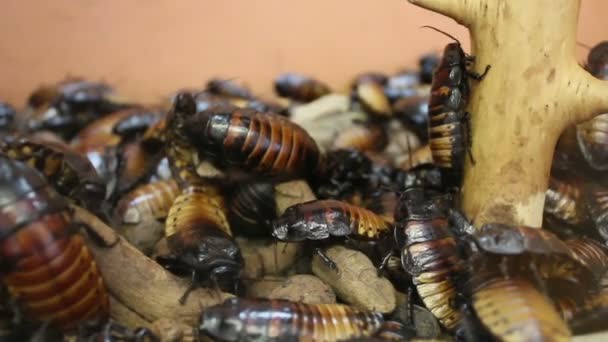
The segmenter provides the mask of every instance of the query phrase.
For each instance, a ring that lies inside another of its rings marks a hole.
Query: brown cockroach
[[[382,326],[383,318],[380,313],[360,311],[352,307],[340,304],[308,304],[279,300],[254,300],[239,298],[231,298],[221,304],[205,309],[200,318],[199,331],[204,334],[223,341],[251,341],[255,340],[276,341],[324,341],[333,342],[355,337],[371,336]]]
[[[30,320],[47,322],[57,329],[68,330],[87,320],[106,319],[109,314],[109,299],[103,280],[94,260],[82,237],[78,232],[79,226],[73,219],[66,201],[50,187],[40,173],[19,161],[0,156],[0,187],[2,191],[0,222],[0,271],[3,283],[7,286],[10,294],[26,318]]]
[[[314,79],[303,75],[292,73],[286,73],[280,75],[274,82],[274,89],[278,96],[287,98],[299,102],[310,102],[330,93],[331,89],[325,84],[320,81]]]

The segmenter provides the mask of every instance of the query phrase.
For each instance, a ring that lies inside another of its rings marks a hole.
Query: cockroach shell
[[[135,109],[128,109],[118,111],[98,119],[94,121],[81,130],[71,142],[70,144],[80,153],[86,153],[93,149],[98,149],[99,147],[114,146],[118,144],[121,139],[113,133],[114,126],[123,119],[127,118],[138,111]]]
[[[580,150],[585,159],[593,169],[603,171],[608,170],[608,114],[603,114],[581,124],[577,125],[577,139]]]
[[[475,233],[475,239],[479,247],[485,252],[500,255],[518,255],[528,253],[542,255],[556,255],[569,256],[569,250],[565,243],[553,234],[545,230],[522,226],[513,226],[502,224],[493,223],[482,226],[480,230]]]
[[[570,331],[553,306],[544,296],[525,279],[517,278],[502,278],[498,277],[490,280],[475,288],[472,298],[474,310],[482,324],[489,332],[502,341],[511,342],[528,341],[532,335],[539,340],[556,341],[570,341]]]
[[[589,212],[589,215],[594,224],[597,231],[601,237],[608,241],[608,191],[605,187],[593,182],[591,182],[585,186],[585,198],[586,206]]]
[[[578,185],[574,182],[570,182],[559,180],[553,177],[550,178],[549,186],[546,192],[544,211],[569,224],[576,225],[582,223],[586,218],[586,213],[584,212],[584,208],[581,204],[582,196],[582,192]]]
[[[215,78],[208,81],[206,87],[207,91],[211,93],[222,97],[235,98],[247,100],[252,100],[256,97],[245,86],[238,84],[233,80],[227,80]]]
[[[571,258],[575,260],[581,265],[585,267],[590,273],[594,275],[594,280],[598,282],[600,281],[608,269],[608,256],[606,248],[594,240],[586,238],[569,239],[565,242],[569,249]]]
[[[381,117],[392,117],[392,109],[389,101],[386,95],[385,95],[383,86],[377,83],[371,82],[367,82],[363,83],[359,83],[354,90],[354,96],[358,101],[366,112]]]
[[[315,79],[303,75],[292,73],[284,73],[277,77],[274,82],[274,89],[278,96],[289,98],[295,101],[302,102],[310,102],[330,93],[331,89],[325,84]]]
[[[353,149],[364,152],[371,151],[379,151],[386,145],[387,141],[386,133],[382,125],[354,125],[339,133],[336,137],[333,144],[332,149]]]
[[[603,41],[592,48],[588,55],[587,66],[588,71],[594,76],[600,79],[604,80],[608,80],[608,41]]]
[[[206,309],[201,316],[199,327],[200,331],[225,341],[237,341],[258,339],[262,338],[269,341],[281,340],[298,341],[337,341],[355,337],[370,336],[379,329],[383,321],[382,314],[374,312],[363,312],[348,306],[339,304],[305,304],[280,300],[251,300],[239,298],[231,298],[221,304]]]
[[[153,172],[154,167],[158,164],[161,156],[150,154],[139,141],[134,141],[118,148],[120,161],[119,164],[122,167],[118,170],[117,191],[121,192],[128,191],[135,185],[142,181]]]

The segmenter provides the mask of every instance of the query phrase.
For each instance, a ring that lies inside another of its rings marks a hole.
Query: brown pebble
[[[390,313],[395,309],[396,305],[395,291],[393,286],[389,280],[378,276],[376,267],[372,263],[367,256],[360,252],[348,249],[342,246],[335,246],[325,250],[325,254],[337,265],[338,270],[331,269],[318,255],[313,256],[312,267],[313,273],[325,282],[330,285],[341,300],[358,308],[364,310],[378,311],[384,313]]]
[[[273,290],[267,298],[272,299],[282,299],[309,304],[327,304],[336,303],[336,296],[333,290],[318,277],[311,275],[302,274],[291,276],[285,281]]]

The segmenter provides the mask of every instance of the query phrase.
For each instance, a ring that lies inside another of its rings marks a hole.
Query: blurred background
[[[467,31],[452,20],[411,5],[405,0],[309,0],[305,1],[261,0],[252,1],[238,0],[209,1],[201,0],[59,0],[47,1],[25,0],[3,0],[0,15],[0,97],[18,106],[22,105],[30,91],[41,83],[52,83],[71,75],[109,82],[123,95],[142,101],[154,101],[181,87],[200,87],[211,77],[237,78],[261,95],[272,95],[272,79],[281,72],[294,71],[314,76],[341,90],[356,73],[373,70],[391,72],[415,66],[421,54],[441,50],[449,39],[431,30],[420,29],[420,25],[433,25],[459,37],[468,49]],[[608,28],[605,17],[608,12],[608,0],[582,0],[578,38],[580,42],[591,45],[608,38]],[[579,58],[583,60],[587,50],[579,48]]]

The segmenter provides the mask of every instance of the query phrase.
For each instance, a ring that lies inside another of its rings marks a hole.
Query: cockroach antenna
[[[577,41],[577,45],[582,47],[588,50],[591,50],[592,48],[592,47],[584,43],[580,42]]]
[[[435,27],[426,25],[424,26],[419,27],[422,28],[428,28],[436,31],[443,34],[448,37],[452,39],[460,45],[461,45],[460,41],[458,39],[444,31],[441,30]]]

